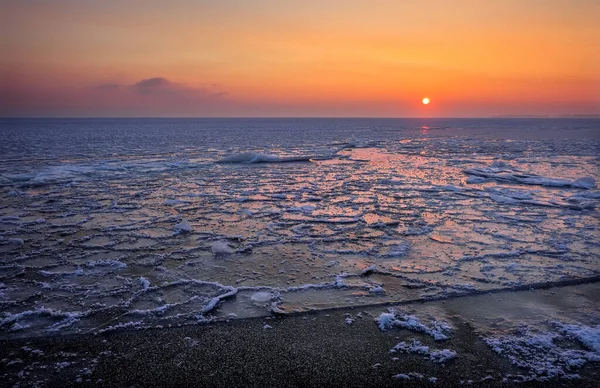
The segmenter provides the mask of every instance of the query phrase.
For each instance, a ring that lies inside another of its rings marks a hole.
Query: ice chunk
[[[443,350],[431,352],[429,355],[431,361],[442,364],[451,359],[456,358],[457,354],[456,351],[451,350],[447,349],[443,349]]]
[[[214,255],[229,254],[233,253],[234,251],[231,247],[224,242],[222,241],[215,241],[211,246],[211,250]]]
[[[251,152],[245,152],[228,156],[218,161],[218,163],[277,163],[310,161],[314,157],[310,156],[298,156],[280,157],[272,155],[263,154]]]
[[[421,332],[434,338],[435,341],[447,340],[452,332],[451,326],[445,322],[432,319],[429,326],[422,324],[418,318],[413,315],[403,314],[397,312],[382,313],[376,320],[381,330],[386,330],[394,327],[398,327],[417,332]]]
[[[368,275],[377,271],[377,269],[376,265],[372,265],[366,268],[361,271],[361,275],[364,276]]]
[[[191,226],[188,222],[187,220],[183,219],[179,224],[175,225],[175,229],[179,232],[184,233],[188,233],[192,231],[192,227]]]
[[[4,177],[12,181],[17,182],[23,182],[28,181],[34,178],[35,178],[36,174],[34,173],[24,173],[22,174],[3,174]]]
[[[495,160],[490,164],[490,168],[499,169],[510,168],[510,165],[503,161],[499,160]]]
[[[483,178],[492,179],[500,182],[515,183],[530,185],[537,185],[549,187],[569,187],[591,189],[596,188],[596,183],[594,179],[590,177],[585,177],[572,181],[565,179],[546,177],[523,172],[489,167],[491,168],[474,168],[463,170],[464,174],[472,175]],[[467,180],[467,183],[481,183],[479,182],[475,182]]]
[[[473,184],[488,182],[490,180],[484,177],[475,176],[471,176],[466,179],[466,183]]]
[[[497,353],[508,358],[511,363],[530,371],[530,375],[524,377],[524,381],[536,380],[543,381],[558,377],[565,378],[575,378],[579,377],[571,371],[582,366],[588,362],[595,362],[600,361],[600,326],[592,327],[581,325],[569,325],[554,321],[553,326],[559,331],[536,331],[526,326],[521,326],[516,334],[484,338],[485,342]],[[571,348],[567,341],[571,338],[575,338],[592,351]]]
[[[140,285],[142,286],[143,290],[147,290],[150,286],[150,284],[149,280],[144,277],[140,277],[139,280]]]
[[[410,244],[408,242],[404,242],[402,243],[397,245],[391,246],[388,252],[385,256],[388,257],[400,257],[405,256],[408,252],[410,248]]]
[[[380,286],[376,286],[369,289],[369,293],[379,295],[385,294],[385,292],[386,292],[384,288]]]
[[[127,267],[127,265],[117,260],[96,260],[94,261],[89,261],[85,263],[85,266],[89,268],[100,267],[115,267],[121,269]]]
[[[396,320],[394,314],[390,313],[382,313],[376,320],[380,329],[380,330],[384,331],[390,329],[394,326],[394,321]]]
[[[20,219],[20,217],[16,216],[3,216],[5,217],[0,217],[0,222],[18,222]]]
[[[219,302],[223,299],[225,299],[233,296],[238,293],[238,289],[233,287],[228,286],[221,286],[228,291],[211,299],[211,301],[203,308],[201,314],[197,316],[200,320],[202,317],[202,315],[214,309]]]
[[[584,177],[576,180],[572,182],[571,186],[574,187],[579,188],[592,189],[596,188],[596,182],[594,178],[590,177]]]
[[[593,327],[582,325],[554,323],[560,329],[566,334],[577,339],[585,346],[589,349],[594,351],[600,355],[600,325]]]
[[[418,340],[413,338],[408,342],[403,341],[399,343],[389,351],[393,353],[399,352],[404,353],[417,354],[427,356],[433,362],[442,364],[451,359],[455,358],[458,355],[455,351],[447,349],[432,351],[429,347],[424,345]]]
[[[22,245],[24,245],[24,240],[21,238],[9,238],[8,241],[9,244]]]
[[[403,353],[411,353],[415,354],[428,355],[430,351],[428,346],[424,346],[421,342],[415,339],[411,339],[408,343],[404,341],[399,343],[392,348],[390,352],[394,353],[398,352]]]

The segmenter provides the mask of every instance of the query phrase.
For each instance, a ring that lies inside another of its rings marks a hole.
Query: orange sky
[[[600,0],[522,0],[484,1],[466,0],[374,1],[337,0],[271,1],[228,0],[128,1],[6,1],[0,2],[0,76],[0,116],[436,116],[480,116],[512,114],[600,114],[600,30],[596,24],[600,17]],[[425,107],[420,102],[427,95],[433,102]]]

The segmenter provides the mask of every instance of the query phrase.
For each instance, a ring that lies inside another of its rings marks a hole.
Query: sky
[[[267,0],[172,0],[168,1],[2,0],[0,6],[0,116],[7,117],[315,117],[482,117],[504,115],[561,115],[600,114],[600,0],[430,0],[408,1],[311,0],[295,1]],[[431,104],[421,104],[423,97],[430,98]]]

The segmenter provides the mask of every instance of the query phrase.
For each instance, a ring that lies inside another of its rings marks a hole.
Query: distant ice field
[[[600,190],[600,120],[586,119],[84,119],[4,120],[0,125],[0,339],[63,333],[104,332],[129,327],[164,327],[222,319],[261,316],[349,306],[360,306],[448,298],[494,290],[517,289],[596,279],[600,274]]]

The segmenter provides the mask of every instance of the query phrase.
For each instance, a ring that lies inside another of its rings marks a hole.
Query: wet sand
[[[75,335],[0,341],[1,386],[79,386],[136,387],[161,386],[260,387],[309,387],[342,386],[347,387],[426,386],[447,387],[468,384],[479,386],[511,386],[516,383],[501,381],[505,377],[523,372],[495,353],[481,339],[475,327],[497,314],[532,319],[551,310],[570,314],[571,310],[584,309],[599,312],[600,283],[561,287],[543,290],[496,293],[411,305],[414,311],[431,309],[445,311],[455,329],[452,337],[442,343],[435,343],[431,337],[405,330],[380,331],[374,320],[386,308],[378,307],[340,310],[256,319],[235,320],[204,325],[159,329],[126,331],[94,335]],[[416,354],[393,354],[389,352],[397,343],[410,338],[418,338],[424,345],[454,349],[459,356],[443,365],[436,364]],[[575,380],[555,380],[543,383],[522,383],[518,386],[558,386],[588,387],[600,383],[600,371],[597,363],[586,365],[578,371],[582,378]],[[423,379],[415,377],[407,381],[395,379],[394,374],[422,373]],[[352,314],[354,322],[346,324],[346,314]],[[436,383],[429,382],[428,377],[438,378]],[[362,318],[355,317],[360,311]]]

